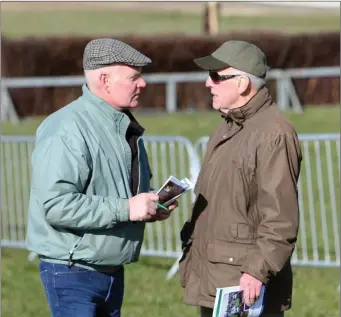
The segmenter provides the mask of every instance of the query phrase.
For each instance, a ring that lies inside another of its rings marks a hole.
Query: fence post
[[[8,119],[13,123],[16,124],[20,123],[19,122],[19,118],[15,109],[15,107],[12,100],[7,87],[2,83],[0,89],[1,87],[1,120],[4,121]]]
[[[166,83],[166,111],[172,113],[177,111],[177,107],[176,88],[176,82],[175,82],[170,78],[169,78]]]
[[[289,98],[291,101],[293,110],[297,113],[301,113],[303,112],[301,104],[298,97],[294,86],[292,81],[290,77],[288,77],[286,78],[287,82],[287,87],[288,101],[289,103]]]
[[[285,111],[289,109],[289,101],[286,87],[287,85],[287,79],[281,70],[277,70],[275,74],[276,82],[277,98],[277,102],[276,102],[278,106],[281,111]]]

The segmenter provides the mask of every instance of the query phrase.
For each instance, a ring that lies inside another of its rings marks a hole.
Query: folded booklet
[[[263,310],[263,302],[265,290],[265,286],[263,284],[260,295],[254,304],[250,306],[250,307],[243,303],[243,291],[241,291],[239,286],[222,288],[217,288],[214,309],[213,313],[213,317],[259,317]]]
[[[155,193],[159,195],[159,204],[161,204],[165,207],[168,207],[170,205],[182,195],[194,187],[192,183],[189,179],[185,178],[182,180],[180,180],[173,176],[170,176],[163,185],[163,186]]]

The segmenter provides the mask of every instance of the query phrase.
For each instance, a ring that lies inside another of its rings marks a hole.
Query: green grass
[[[201,34],[203,29],[202,14],[189,14],[177,12],[165,12],[155,13],[141,12],[97,11],[49,11],[45,12],[33,11],[1,11],[2,29],[2,34],[13,39],[28,36],[44,36],[48,35],[63,36],[85,35],[89,36],[133,34],[157,34],[174,33]],[[233,31],[245,31],[268,30],[292,33],[299,33],[333,31],[339,31],[340,21],[340,15],[336,14],[328,14],[286,15],[242,16],[225,16],[220,18],[220,33],[227,33]]]
[[[172,114],[156,113],[151,113],[145,114],[141,112],[136,112],[136,116],[139,121],[146,129],[146,135],[183,135],[194,143],[199,137],[209,135],[217,124],[221,118],[215,111],[206,111],[204,112],[184,113],[180,112]],[[289,119],[294,125],[299,133],[340,133],[340,105],[328,106],[306,107],[303,114],[299,114],[291,112],[286,114]],[[38,117],[23,119],[19,125],[14,125],[9,122],[2,122],[0,126],[2,135],[34,135],[36,129],[44,118]]]
[[[122,312],[122,316],[128,317],[145,316],[174,317],[174,316],[189,317],[199,316],[197,308],[186,306],[182,303],[182,289],[179,284],[178,275],[168,282],[164,279],[173,260],[141,257],[140,262],[126,266],[126,278],[125,295]],[[49,316],[48,307],[39,277],[37,261],[29,262],[26,258],[28,253],[23,250],[16,250],[2,249],[1,273],[2,277],[2,317],[18,316],[27,317],[44,317]],[[285,316],[290,317],[322,317],[326,316],[335,317],[339,316],[339,293],[337,289],[339,282],[340,269],[298,268],[294,268],[294,290],[293,307]]]
[[[178,283],[178,275],[170,281],[165,280],[166,274],[174,260],[169,259],[151,258],[142,257],[139,263],[126,266],[126,294],[123,309],[123,316],[131,317],[143,315],[167,317],[174,316],[199,316],[196,308],[186,306],[182,304],[182,290]],[[3,249],[2,260],[2,309],[4,317],[17,316],[37,317],[48,316],[48,309],[37,270],[37,262],[29,263],[26,258],[28,253],[23,250]],[[299,316],[314,317],[331,316],[338,316],[340,307],[338,290],[340,269],[314,268],[294,268],[294,296],[293,309],[286,315],[290,317]],[[220,119],[219,113],[209,112],[165,114],[158,113],[148,114],[137,112],[136,117],[146,129],[148,135],[182,135],[190,139],[193,143],[201,137],[210,134]],[[340,106],[329,106],[327,107],[307,107],[303,114],[286,113],[299,133],[340,133]],[[1,124],[2,134],[11,135],[34,135],[36,129],[43,118],[30,118],[22,121],[19,125],[15,126],[7,122]],[[183,223],[185,217],[182,211],[172,216],[170,220],[174,229],[173,233],[167,230],[165,224],[153,224],[153,230],[147,228],[146,236],[158,237],[157,228],[162,227],[162,233],[158,235],[163,238],[168,234],[174,238],[177,227]],[[312,159],[312,173],[314,192],[314,205],[318,214],[316,219],[318,242],[318,247],[322,249],[321,223],[318,191],[315,165],[316,161]],[[152,161],[152,167],[160,185],[169,172],[183,176],[180,168],[188,172],[188,161],[172,170],[168,161],[166,174],[163,176]],[[332,222],[327,178],[326,163],[322,164],[323,175],[323,186],[326,195],[325,202],[327,210],[327,224],[332,230]],[[340,190],[339,177],[337,173],[337,158],[334,150],[332,154],[336,197],[337,203],[336,210],[340,209]],[[11,163],[5,159],[2,163],[2,169],[7,171],[2,177],[2,181],[6,179],[11,180],[15,179],[9,171],[18,169],[15,164],[20,164],[15,158]],[[305,202],[305,212],[307,231],[310,226],[306,192],[303,198]],[[308,231],[308,254],[312,255],[311,240],[311,235]],[[303,168],[302,173],[303,177],[302,184],[305,189],[308,181]],[[326,159],[325,148],[322,146],[321,160]],[[302,254],[301,243],[298,242],[298,255]],[[332,233],[328,238],[332,246],[334,242]],[[189,209],[189,198],[182,203]],[[158,163],[165,158],[158,156]],[[9,166],[4,169],[4,164],[14,164]],[[331,248],[332,260],[335,252]],[[337,223],[341,223],[337,215]],[[165,309],[165,302],[169,308]],[[1,190],[6,190],[4,185]]]

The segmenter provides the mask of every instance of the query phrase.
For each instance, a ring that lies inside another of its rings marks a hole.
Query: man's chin
[[[229,108],[225,108],[219,104],[217,104],[213,103],[212,105],[213,109],[220,112],[221,113],[227,114],[229,110]]]
[[[138,101],[134,101],[130,104],[130,108],[135,108],[139,107],[139,102]]]
[[[218,111],[220,111],[221,107],[220,105],[216,104],[213,102],[212,106],[213,108],[214,109]]]

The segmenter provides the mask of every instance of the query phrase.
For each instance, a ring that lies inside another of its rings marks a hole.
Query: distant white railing
[[[277,1],[272,1],[268,2],[262,1],[253,2],[253,4],[266,5],[274,5],[278,6],[295,7],[309,8],[330,9],[335,9],[340,8],[340,2],[336,1],[331,2],[327,1],[289,1],[275,0]],[[245,1],[243,0],[238,0],[241,1]]]
[[[268,72],[267,80],[276,80],[277,94],[277,104],[282,111],[289,110],[291,104],[292,109],[296,112],[302,112],[302,107],[291,79],[302,78],[333,77],[340,77],[340,67],[320,67],[318,68],[304,68],[282,69],[273,69]],[[5,108],[3,115],[6,114],[6,109],[11,109],[12,115],[7,116],[13,118],[13,111],[14,107],[8,93],[8,88],[26,88],[49,87],[71,87],[80,86],[85,83],[85,76],[59,76],[57,77],[22,77],[12,78],[4,77],[1,82],[2,108]],[[177,73],[169,73],[147,74],[143,76],[148,84],[157,84],[164,83],[166,86],[166,112],[175,112],[178,110],[177,101],[177,83],[192,82],[205,82],[208,76],[207,72],[181,72]]]

